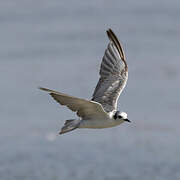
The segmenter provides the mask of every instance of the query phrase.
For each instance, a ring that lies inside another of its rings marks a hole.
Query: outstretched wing
[[[106,112],[109,112],[117,109],[117,101],[120,95],[126,84],[128,77],[128,69],[123,50],[121,45],[116,36],[110,28],[107,32],[110,41],[103,57],[100,70],[100,78],[98,83],[93,94],[92,100],[97,102],[101,104]]]
[[[96,102],[78,98],[72,96],[48,89],[40,87],[39,89],[49,92],[50,95],[59,103],[66,106],[71,110],[78,113],[76,114],[80,117],[88,119],[89,118],[97,117],[101,117],[102,118],[107,116],[107,114],[103,109],[102,105]]]

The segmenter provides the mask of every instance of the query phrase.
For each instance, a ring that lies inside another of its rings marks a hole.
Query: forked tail
[[[76,129],[77,128],[78,128],[80,121],[81,120],[72,119],[70,120],[66,120],[64,125],[61,129],[60,133],[58,134],[63,134],[71,131]]]

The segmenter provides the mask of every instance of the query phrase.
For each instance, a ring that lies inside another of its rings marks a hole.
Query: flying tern
[[[124,52],[120,43],[118,39],[112,30],[108,28],[107,35],[109,39],[109,42],[102,59],[100,70],[99,74],[100,76],[99,80],[95,89],[91,100],[88,100],[75,97],[56,91],[45,88],[40,87],[40,89],[46,91],[60,104],[66,106],[71,110],[77,113],[78,118],[74,119],[66,120],[64,125],[59,133],[60,134],[66,133],[79,128],[91,128],[96,129],[113,127],[119,125],[125,121],[132,122],[127,118],[127,114],[125,112],[121,112],[117,110],[117,103],[118,99],[126,84],[128,77],[128,68]]]

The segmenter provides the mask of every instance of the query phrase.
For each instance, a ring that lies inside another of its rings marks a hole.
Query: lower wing
[[[40,87],[41,90],[49,92],[50,95],[59,103],[66,106],[71,110],[78,113],[77,114],[78,116],[84,118],[89,118],[98,117],[105,118],[107,117],[107,113],[104,110],[101,104],[97,102],[93,101],[90,101],[83,99],[75,97],[62,93],[45,88]]]

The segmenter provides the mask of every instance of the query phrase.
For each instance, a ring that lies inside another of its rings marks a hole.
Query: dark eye
[[[123,117],[120,115],[118,115],[118,118],[121,119]]]

